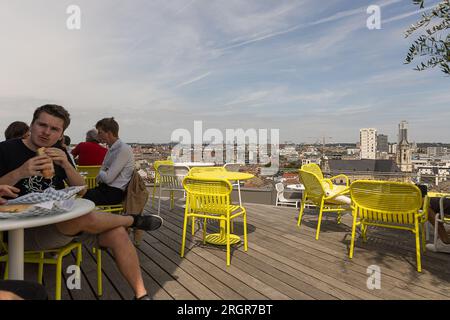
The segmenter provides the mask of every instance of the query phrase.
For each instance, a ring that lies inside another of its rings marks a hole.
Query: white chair
[[[158,207],[158,216],[160,213],[160,208],[162,192],[164,190],[170,191],[170,209],[172,209],[174,205],[174,192],[177,191],[183,192],[183,198],[185,198],[184,188],[182,184],[183,179],[188,175],[189,171],[189,167],[185,166],[178,166],[174,167],[173,165],[161,165],[157,168],[160,178],[159,196]]]
[[[444,215],[444,199],[449,198],[450,198],[450,195],[445,195],[441,197],[439,202],[440,212],[436,213],[435,217],[434,230],[434,240],[433,242],[436,248],[438,236],[438,224],[441,223],[443,224],[444,228],[448,225],[450,226],[450,217]]]
[[[224,168],[228,171],[235,172],[239,172],[239,170],[242,165],[241,163],[226,163],[223,165],[223,169]]]
[[[285,190],[283,183],[277,183],[275,186],[277,193],[276,202],[276,206],[281,205],[290,205],[294,206],[294,204],[297,209],[298,207],[298,206],[301,201],[301,199],[286,199],[284,195],[284,188]]]

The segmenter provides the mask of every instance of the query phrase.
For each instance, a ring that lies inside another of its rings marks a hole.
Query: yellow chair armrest
[[[349,187],[345,187],[347,188],[344,188],[338,192],[331,194],[333,195],[327,196],[324,198],[326,200],[336,198],[337,196],[344,195],[348,194],[350,190]]]
[[[332,179],[323,179],[323,181],[327,183],[329,186],[330,190],[334,189],[333,188],[333,184],[331,180]]]

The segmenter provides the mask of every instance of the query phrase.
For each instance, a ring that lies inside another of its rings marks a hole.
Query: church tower
[[[398,166],[402,172],[412,172],[412,161],[411,148],[407,138],[408,123],[404,120],[400,122],[399,127],[398,143],[397,150],[397,157],[396,161]]]

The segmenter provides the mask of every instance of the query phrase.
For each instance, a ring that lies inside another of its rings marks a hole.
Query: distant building
[[[427,153],[428,157],[439,157],[443,156],[447,154],[447,148],[445,147],[427,147]]]
[[[417,166],[417,177],[419,182],[431,183],[437,186],[442,182],[447,181],[450,176],[450,166],[430,165],[424,165],[422,166]]]
[[[360,129],[360,159],[376,159],[377,141],[377,130],[373,128],[362,128],[364,129]]]
[[[388,153],[389,151],[388,136],[383,134],[378,134],[377,139],[377,151],[381,153],[381,152],[385,152]]]
[[[358,148],[359,149],[353,148],[348,148],[350,149],[346,149],[347,155],[356,155],[360,153],[360,149]]]
[[[320,162],[320,159],[318,158],[304,158],[306,159],[301,159],[301,165],[306,165],[312,163],[318,164],[319,166]]]
[[[348,176],[351,181],[364,179],[369,180],[383,180],[404,181],[408,181],[409,175],[402,173],[400,169],[393,160],[360,159],[362,160],[328,160],[329,173],[333,175],[344,174]],[[341,181],[337,181],[337,183],[344,183],[342,178]]]
[[[388,145],[389,150],[388,151],[389,154],[396,154],[397,150],[397,143],[392,143]]]
[[[407,138],[408,123],[405,121],[401,121],[399,125],[399,142],[397,148],[397,164],[402,172],[412,172],[412,165],[411,148]]]

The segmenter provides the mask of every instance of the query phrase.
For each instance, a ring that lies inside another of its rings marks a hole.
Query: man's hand
[[[20,177],[21,179],[33,176],[42,176],[42,170],[47,169],[51,169],[52,167],[52,160],[49,156],[43,155],[45,156],[37,156],[30,159],[23,164],[20,168]]]
[[[58,148],[46,148],[45,151],[46,155],[50,157],[53,161],[56,164],[60,166],[65,169],[67,165],[70,165],[66,153],[62,150]]]
[[[11,186],[5,185],[0,185],[0,204],[3,204],[7,201],[3,199],[2,200],[1,196],[7,196],[12,198],[16,198],[18,193],[21,191],[19,189]]]

